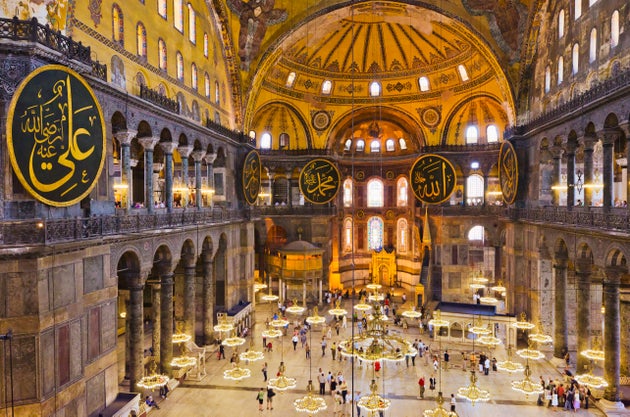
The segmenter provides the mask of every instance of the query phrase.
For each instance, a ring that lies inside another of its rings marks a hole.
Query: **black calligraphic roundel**
[[[38,200],[51,206],[64,207],[77,203],[89,194],[100,176],[106,156],[105,125],[101,107],[89,85],[77,72],[60,65],[49,65],[38,68],[24,79],[12,98],[7,121],[7,139],[9,155],[14,172],[24,188]]]
[[[410,178],[411,186],[416,197],[421,201],[428,204],[435,204],[440,203],[448,199],[451,195],[455,188],[457,180],[455,171],[451,163],[442,156],[434,154],[426,154],[419,157],[413,165],[410,171]]]
[[[299,184],[300,190],[306,200],[314,204],[324,204],[330,202],[336,195],[339,189],[340,183],[340,173],[334,164],[325,159],[316,159],[311,161],[302,169],[299,179]]]
[[[261,182],[261,162],[259,154],[255,151],[251,151],[247,155],[243,164],[242,181],[244,195],[246,202],[250,205],[254,205],[259,195]]]
[[[502,143],[499,153],[498,165],[499,171],[499,179],[503,201],[507,204],[512,204],[516,197],[518,185],[518,161],[516,152],[513,146],[508,140]]]

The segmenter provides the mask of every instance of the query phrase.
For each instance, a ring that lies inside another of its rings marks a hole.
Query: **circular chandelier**
[[[512,381],[511,385],[513,390],[518,391],[526,395],[526,397],[529,395],[538,395],[544,392],[544,389],[540,383],[532,381],[531,376],[532,372],[527,364],[524,371],[525,379],[517,381]]]
[[[428,324],[432,326],[437,328],[444,327],[448,327],[450,324],[450,322],[446,320],[442,320],[441,317],[441,312],[439,309],[434,311],[434,316],[430,321],[429,319]]]
[[[366,285],[366,288],[373,291],[376,291],[382,288],[382,285],[380,284],[371,283],[371,284]]]
[[[267,284],[257,282],[255,283],[254,284],[254,291],[258,291],[262,289],[266,289],[267,288]]]
[[[372,307],[371,305],[365,302],[365,298],[363,297],[362,297],[359,303],[354,306],[354,309],[358,311],[368,311],[373,308]]]
[[[187,356],[180,356],[178,357],[174,357],[170,363],[171,366],[175,368],[181,368],[190,367],[196,365],[197,361],[196,358]]]
[[[377,392],[378,390],[378,386],[373,378],[370,385],[370,389],[371,393],[367,395],[360,398],[357,404],[360,407],[368,411],[369,415],[374,415],[375,412],[387,410],[391,404],[391,401],[381,397]]]
[[[535,333],[533,333],[529,334],[529,339],[535,342],[540,344],[540,343],[544,344],[551,343],[553,342],[553,338],[549,335],[543,333],[542,330],[542,325],[539,321],[536,327]]]
[[[149,390],[153,390],[162,387],[168,383],[169,379],[168,375],[157,374],[157,366],[154,360],[149,367],[150,373],[139,380],[136,384],[138,387],[143,388]]]
[[[484,402],[490,400],[490,395],[488,391],[479,388],[475,385],[478,379],[476,375],[474,368],[471,372],[470,381],[470,385],[458,389],[457,394],[458,397],[465,399],[471,402],[474,407],[475,402]]]
[[[303,314],[306,309],[305,307],[301,306],[297,303],[297,300],[294,300],[293,304],[290,306],[286,308],[286,312],[293,314]]]
[[[472,283],[471,285],[470,283],[470,288],[476,290],[485,288],[485,285],[480,283]]]
[[[544,358],[544,354],[538,350],[530,347],[527,347],[529,348],[518,350],[517,349],[516,354],[522,358],[529,360],[530,359],[534,360],[538,360]]]
[[[478,319],[473,322],[473,326],[469,328],[469,331],[477,336],[488,335],[492,333],[490,329],[486,326],[483,325],[483,322],[480,317]]]
[[[230,380],[239,381],[243,379],[251,377],[251,372],[249,369],[240,367],[235,363],[233,368],[224,371],[224,378]]]
[[[326,322],[325,318],[321,316],[318,315],[318,309],[317,307],[313,307],[313,315],[306,318],[306,322],[311,325],[313,325],[322,324]]]
[[[423,415],[425,417],[458,417],[458,415],[454,412],[446,410],[443,406],[444,400],[442,392],[440,391],[437,396],[436,401],[438,405],[435,409],[430,409],[424,410]]]
[[[489,334],[487,334],[480,337],[479,336],[478,342],[482,344],[490,347],[493,348],[503,343],[502,342],[499,338],[497,338]]]
[[[279,391],[283,391],[288,389],[292,389],[296,387],[296,379],[287,377],[284,375],[286,368],[283,361],[279,364],[278,377],[269,379],[268,384],[269,386],[278,390]]]
[[[338,299],[335,304],[335,308],[329,310],[328,313],[335,316],[342,316],[347,315],[347,310],[341,308],[341,300]]]
[[[402,312],[402,316],[409,318],[416,319],[421,317],[422,315],[422,313],[415,310],[416,309],[412,309],[410,310],[406,310]]]
[[[587,374],[577,375],[575,377],[576,381],[580,384],[586,385],[592,388],[596,389],[608,387],[608,382],[603,378],[598,376],[592,375],[592,372]]]
[[[272,294],[271,289],[271,287],[269,287],[269,293],[261,296],[261,300],[264,301],[272,302],[273,301],[277,301],[279,298],[279,296]]]
[[[183,333],[177,332],[179,333],[174,333],[172,336],[172,342],[176,344],[179,343],[184,343],[188,341],[192,338],[190,334]]]
[[[223,345],[227,347],[234,347],[242,345],[246,342],[246,339],[238,337],[230,337],[222,341],[222,345]]]
[[[280,319],[275,319],[270,321],[269,324],[270,325],[277,328],[281,328],[286,327],[289,323],[289,321],[284,319],[282,319],[278,318]]]
[[[384,300],[385,298],[386,297],[382,294],[376,294],[376,293],[368,296],[368,300],[374,302],[379,302]]]
[[[506,361],[502,361],[497,363],[497,369],[508,372],[512,373],[519,372],[524,370],[524,366],[520,363],[511,361],[512,354],[513,350],[512,351],[512,346],[509,346],[507,350],[507,356],[508,356]]]
[[[239,356],[241,360],[252,361],[256,361],[260,360],[264,358],[264,354],[260,351],[246,350],[246,351],[240,354]]]
[[[506,287],[502,284],[502,281],[500,281],[499,280],[498,285],[496,285],[489,288],[493,291],[502,293],[506,291]]]
[[[214,326],[214,331],[219,332],[228,332],[234,329],[234,326],[226,321],[222,322],[220,322],[220,323]]]
[[[536,326],[532,323],[526,320],[526,315],[523,311],[520,316],[520,320],[517,321],[512,324],[512,326],[518,329],[525,330],[529,330],[535,327]]]
[[[582,351],[581,354],[582,355],[592,360],[603,360],[605,359],[605,355],[604,351],[595,349],[587,349],[589,350]]]
[[[282,336],[283,332],[280,330],[276,329],[272,329],[268,328],[261,333],[263,337],[268,338],[276,338]]]
[[[294,406],[297,412],[305,412],[309,414],[315,414],[326,409],[327,407],[325,400],[321,397],[314,396],[312,393],[313,389],[313,385],[312,380],[309,380],[307,387],[307,395],[303,397],[294,401]]]

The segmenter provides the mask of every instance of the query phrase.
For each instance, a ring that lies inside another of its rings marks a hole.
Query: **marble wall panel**
[[[95,412],[104,407],[105,403],[105,372],[102,372],[87,380],[86,385],[86,410],[89,416],[90,415]]]
[[[104,283],[104,279],[103,256],[91,256],[93,257],[84,258],[83,263],[83,286],[84,294],[86,294],[103,288]]]

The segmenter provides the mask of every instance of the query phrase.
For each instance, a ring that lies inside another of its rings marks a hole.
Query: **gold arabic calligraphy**
[[[247,202],[251,205],[257,199],[260,188],[260,160],[256,152],[252,151],[246,158],[243,169],[243,186]]]
[[[507,204],[511,204],[514,200],[516,196],[518,183],[518,165],[515,151],[512,145],[508,142],[504,142],[501,148],[499,157],[500,173],[500,181],[503,198]]]
[[[443,201],[448,198],[454,189],[456,176],[453,168],[449,161],[438,155],[423,155],[416,161],[412,167],[410,176],[413,190],[417,198],[422,201],[428,203],[438,203]]]
[[[337,193],[339,185],[339,173],[335,167],[329,161],[321,159],[312,161],[304,167],[300,179],[300,185],[302,192],[309,201],[322,204],[331,200]]]

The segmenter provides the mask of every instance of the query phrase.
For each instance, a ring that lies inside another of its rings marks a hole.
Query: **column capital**
[[[587,134],[581,138],[585,152],[592,152],[594,149],[594,147],[598,140],[597,136],[593,134]]]
[[[159,141],[159,137],[145,137],[137,139],[139,140],[137,141],[142,145],[145,150],[153,151],[155,146]]]
[[[577,148],[577,144],[576,141],[572,140],[568,140],[565,146],[565,151],[567,155],[567,156],[572,155],[574,155]]]
[[[159,145],[161,147],[165,154],[170,154],[172,155],[174,150],[177,149],[179,144],[175,142],[160,142]]]
[[[130,145],[132,139],[136,136],[138,132],[135,130],[126,129],[128,130],[123,130],[118,132],[114,134],[114,136],[121,144],[122,145]]]
[[[617,128],[604,128],[601,133],[603,138],[602,143],[603,141],[603,146],[613,146],[615,141],[621,138],[623,134],[623,132]]]
[[[202,150],[194,150],[191,154],[194,161],[197,162],[201,162],[204,158],[206,154],[206,152]]]
[[[205,155],[204,159],[207,164],[213,164],[217,157],[217,154],[215,153],[210,153]]]
[[[589,258],[578,258],[575,260],[576,274],[585,275],[590,275],[592,272],[593,261]]]
[[[558,269],[566,269],[568,266],[568,258],[556,257],[554,260],[553,268]]]
[[[133,168],[137,166],[138,162],[139,162],[138,159],[131,158],[129,161],[129,166]]]
[[[553,159],[560,159],[565,151],[562,146],[556,145],[555,145],[550,148],[550,151],[552,154]]]
[[[628,268],[624,266],[607,266],[605,269],[605,273],[604,284],[619,284],[621,280],[621,276],[628,273]]]
[[[194,149],[193,146],[189,145],[179,145],[177,149],[182,158],[188,158],[193,150]]]

